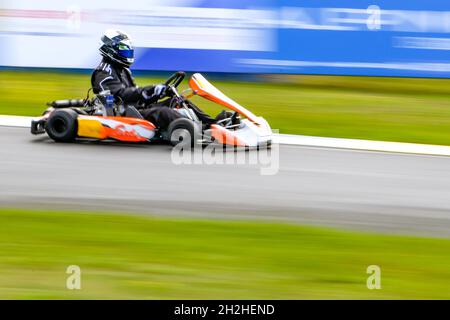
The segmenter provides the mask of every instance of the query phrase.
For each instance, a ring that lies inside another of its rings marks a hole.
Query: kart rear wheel
[[[193,121],[189,119],[185,118],[180,118],[175,120],[169,125],[168,130],[168,136],[170,143],[174,146],[179,146],[189,148],[195,145],[197,140],[200,136],[201,131],[198,125]]]
[[[75,110],[67,109],[63,109],[57,110],[48,118],[45,129],[50,138],[58,142],[70,142],[76,139],[77,132],[77,128],[78,124],[77,119],[78,115]]]

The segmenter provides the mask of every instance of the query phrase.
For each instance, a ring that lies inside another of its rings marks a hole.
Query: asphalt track
[[[118,212],[198,217],[207,218],[286,221],[397,233],[420,234],[450,237],[450,157],[412,155],[292,146],[279,146],[279,172],[274,175],[261,175],[261,165],[255,164],[174,164],[171,159],[171,147],[163,145],[140,145],[98,142],[67,144],[55,143],[45,136],[32,136],[27,128],[0,127],[0,206],[5,207],[114,211]]]

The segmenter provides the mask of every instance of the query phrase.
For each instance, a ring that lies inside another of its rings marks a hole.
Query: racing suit
[[[141,88],[136,85],[131,73],[130,69],[108,60],[104,58],[94,71],[91,77],[91,85],[95,94],[108,89],[115,97],[120,97],[125,106],[130,105],[138,106],[139,105],[144,105],[145,109],[140,111],[143,117],[157,126],[162,129],[166,129],[173,120],[183,116],[173,109],[169,108],[171,98],[158,103],[159,96],[154,95],[155,86],[149,86]],[[189,106],[194,110],[200,121],[208,125],[216,121],[193,104],[189,102]]]

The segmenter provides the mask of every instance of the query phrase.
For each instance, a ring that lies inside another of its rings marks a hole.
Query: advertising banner
[[[44,1],[22,0],[5,0],[0,6],[0,36],[3,46],[0,58],[0,66],[72,68],[93,68],[99,61],[98,49],[100,36],[105,29],[113,28],[127,32],[132,38],[136,49],[136,61],[133,69],[150,70],[173,70],[248,73],[337,74],[391,76],[450,77],[450,2],[439,0],[418,1],[384,0],[277,0],[131,0],[127,1],[103,0],[50,0]]]

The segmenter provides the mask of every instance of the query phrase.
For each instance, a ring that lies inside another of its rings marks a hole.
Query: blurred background
[[[28,129],[0,127],[0,298],[79,298],[222,299],[375,298],[448,299],[450,295],[450,158],[358,152],[281,146],[279,175],[261,178],[258,168],[223,166],[176,166],[170,163],[170,150],[160,146],[141,147],[75,144],[62,146],[30,137]],[[0,7],[0,115],[40,116],[48,101],[70,98],[84,98],[90,86],[90,73],[101,60],[98,49],[103,30],[111,28],[127,31],[134,43],[136,61],[131,68],[140,86],[160,83],[174,71],[201,72],[224,93],[266,120],[283,134],[422,143],[450,146],[450,4],[439,0],[420,1],[382,0],[131,0],[127,1],[105,0],[2,0]],[[66,266],[79,264],[83,273],[83,289],[72,291],[65,289]],[[382,290],[366,289],[366,267],[379,264],[382,271]],[[195,99],[204,110],[216,114],[217,106]]]
[[[97,48],[100,34],[106,29],[112,27],[125,30],[131,35],[137,48],[135,70],[174,70],[246,73],[283,73],[445,77],[450,74],[447,51],[450,47],[450,43],[446,36],[450,31],[449,15],[442,1],[429,1],[425,4],[417,1],[404,2],[399,0],[359,1],[302,1],[284,0],[280,1],[262,0],[258,1],[240,0],[174,0],[162,1],[135,0],[126,2],[102,0],[96,1],[2,1],[1,22],[1,34],[4,45],[9,49],[2,52],[0,64],[4,66],[72,68],[95,68],[98,58]]]
[[[129,1],[125,4],[119,1],[2,1],[0,16],[0,35],[4,49],[0,55],[2,100],[0,106],[0,114],[40,115],[45,102],[59,99],[84,97],[90,85],[89,73],[99,64],[99,39],[106,28],[122,29],[130,34],[136,47],[136,61],[132,67],[139,85],[153,84],[164,80],[172,71],[202,72],[227,94],[245,106],[266,117],[272,125],[283,133],[439,144],[450,144],[449,104],[446,98],[450,89],[446,78],[450,75],[449,60],[449,9],[440,1],[429,1],[425,4],[418,1],[383,0],[375,1],[282,1],[210,0]],[[203,104],[207,111],[218,113],[208,104]]]

